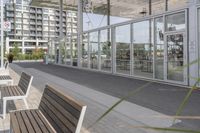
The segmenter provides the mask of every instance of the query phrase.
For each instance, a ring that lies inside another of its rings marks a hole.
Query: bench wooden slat
[[[25,126],[29,127],[31,124],[33,129],[34,130],[31,129],[27,131],[32,132],[34,131],[37,133],[48,133],[48,132],[52,133],[56,132],[61,133],[79,133],[81,128],[82,123],[86,108],[87,107],[78,103],[70,97],[65,95],[64,95],[56,90],[47,85],[45,88],[40,104],[38,110],[29,110],[25,111],[26,115],[23,112],[22,115],[23,119],[20,119],[18,113],[16,113],[17,117],[16,118],[18,123],[20,123],[24,118],[25,120],[26,119],[25,123],[26,123],[24,127],[23,123],[19,124],[20,128],[20,130],[24,130],[24,132],[27,132]]]
[[[29,120],[31,123],[36,133],[42,133],[41,129],[39,128],[38,124],[35,120],[33,116],[30,111],[26,111],[27,117],[28,115]]]
[[[28,119],[26,112],[25,111],[21,111],[21,114],[23,118],[25,124],[29,133],[35,133],[35,132],[31,123],[29,119],[30,117]],[[37,132],[36,131],[36,133],[37,133]]]
[[[71,132],[75,132],[75,125],[72,124],[68,118],[66,119],[65,117],[60,111],[62,111],[62,110],[59,111],[59,110],[54,107],[47,99],[43,99],[44,104],[48,107],[50,108],[48,109],[52,111],[51,112],[57,117],[61,124],[62,122],[62,125],[59,125],[63,127],[64,126],[70,130]]]
[[[50,90],[48,89],[46,89],[44,93],[49,96],[53,98],[54,100],[55,101],[60,104],[63,108],[72,114],[76,119],[79,118],[80,114],[80,111],[75,107],[69,103],[68,102],[68,101],[72,102],[69,100],[67,101],[65,100],[66,98],[63,99],[60,95],[58,95]]]
[[[18,85],[24,93],[25,94],[26,94],[28,87],[31,77],[31,76],[23,72],[22,72]]]
[[[54,99],[46,94],[44,94],[44,98],[46,98],[50,104],[54,106],[56,108],[61,111],[62,115],[68,119],[69,120],[75,125],[78,123],[78,119],[76,118],[62,106],[58,103],[55,101],[54,100]]]
[[[49,86],[46,87],[48,87],[48,91],[50,91],[54,93],[54,94],[58,96],[65,101],[70,104],[79,111],[81,111],[81,110],[84,105],[72,98],[69,96],[63,94],[65,93],[59,92],[59,91],[54,89]]]
[[[46,112],[45,111],[42,106],[40,109],[42,113],[46,118],[49,122],[50,124],[51,122],[51,124],[56,131],[56,132],[60,133],[63,131],[59,128],[58,123],[54,123],[54,121],[52,117],[49,116],[51,115]]]
[[[46,113],[46,114],[45,114],[43,113],[45,115],[45,117],[47,113],[49,115],[53,121],[51,123],[55,130],[56,129],[57,131],[57,126],[61,131],[62,132],[67,132],[71,133],[72,131],[69,130],[68,127],[66,127],[62,121],[55,115],[57,114],[53,114],[55,113],[51,110],[52,109],[48,107],[44,102],[45,101],[42,101],[41,106],[45,109]],[[53,126],[57,125],[56,128]]]
[[[20,112],[17,112],[16,115],[19,125],[20,129],[22,133],[28,133],[28,131],[22,118],[23,118]]]
[[[13,92],[14,96],[16,96],[20,95],[18,91],[17,92],[17,87],[13,87]]]
[[[12,89],[7,89],[10,95],[11,96],[15,96],[13,92],[13,89],[15,88],[10,88]]]
[[[17,120],[16,116],[14,112],[12,112],[11,114],[10,112],[11,123],[11,127],[14,132],[15,133],[21,133],[18,121]]]
[[[4,89],[5,95],[7,96],[11,96],[11,95],[8,90],[10,89],[8,88],[9,89]]]
[[[49,124],[41,114],[39,111],[40,110],[31,110],[31,112],[33,116],[37,121],[39,123],[37,123],[40,127],[43,133],[49,133],[47,132],[52,133],[55,131],[52,130],[52,126],[51,128]]]

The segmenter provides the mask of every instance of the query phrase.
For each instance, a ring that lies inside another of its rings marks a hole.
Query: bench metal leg
[[[28,105],[26,98],[22,99],[24,100],[25,105],[27,109],[29,108]]]
[[[6,108],[7,100],[3,99],[3,119],[5,119],[6,113]]]

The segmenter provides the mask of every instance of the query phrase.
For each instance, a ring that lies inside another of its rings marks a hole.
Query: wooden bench
[[[24,110],[13,112],[10,113],[10,117],[11,123],[10,131],[14,133],[56,133],[54,132],[61,133],[79,133],[81,129],[82,124],[86,109],[86,106],[76,101],[69,96],[65,95],[62,93],[58,91],[47,85],[46,84],[45,89],[38,109]]]
[[[4,69],[0,71],[0,85],[13,85],[13,80],[9,75],[9,70],[8,69],[9,63],[6,61],[4,65],[5,68]]]
[[[6,108],[7,101],[12,100],[24,100],[24,102],[26,106],[27,109],[28,107],[28,105],[26,99],[29,93],[29,92],[33,78],[33,76],[31,76],[23,72],[22,72],[18,85],[14,86],[8,86],[0,87],[1,96],[0,94],[0,96],[3,101],[3,117],[5,120]]]
[[[0,85],[13,85],[13,79],[8,75],[0,75]]]

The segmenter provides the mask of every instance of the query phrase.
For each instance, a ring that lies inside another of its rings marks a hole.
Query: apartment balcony
[[[35,13],[35,10],[32,10],[31,8],[30,13]]]
[[[35,25],[37,23],[35,22],[30,22],[30,24]]]
[[[39,14],[42,14],[42,10],[37,10],[38,15]]]
[[[35,19],[37,17],[32,15],[30,17],[31,19]]]
[[[37,28],[37,31],[42,31],[42,28]]]
[[[36,36],[36,34],[34,33],[30,33],[30,36]]]
[[[14,11],[14,8],[12,7],[7,6],[6,9],[9,11]]]
[[[37,22],[37,25],[42,25],[42,22]]]
[[[23,24],[29,24],[29,22],[28,21],[24,21]]]
[[[37,19],[42,20],[42,16],[37,16]]]
[[[23,22],[21,21],[16,21],[16,23],[21,24]]]
[[[36,28],[31,27],[30,30],[36,30]]]
[[[14,14],[7,14],[7,17],[14,17]]]

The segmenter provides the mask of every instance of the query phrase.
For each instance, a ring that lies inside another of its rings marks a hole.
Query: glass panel
[[[65,42],[66,48],[66,63],[67,65],[71,65],[71,40],[70,42],[71,37],[67,37],[66,40],[66,44]]]
[[[130,35],[130,25],[126,25],[124,26],[116,27],[116,36],[115,34],[116,38],[116,71],[117,73],[130,74],[130,46],[131,42]]]
[[[92,32],[94,33],[90,33],[89,36],[90,42],[89,46],[90,54],[90,68],[93,69],[98,69],[98,50],[99,52],[98,47],[98,32]]]
[[[181,13],[174,14],[166,16],[166,31],[175,31],[182,30],[186,29],[185,18],[185,12],[181,12]]]
[[[183,34],[176,34],[174,35],[168,35],[167,38],[167,55],[168,59],[167,66],[168,67],[167,70],[167,79],[170,80],[179,81],[183,81],[184,79],[183,72],[185,72],[181,69],[179,68],[183,67],[184,63],[183,56],[184,56],[183,43]]]
[[[110,32],[111,34],[110,29],[105,29],[107,30],[102,30],[100,33],[100,39],[101,55],[101,69],[104,71],[111,71],[112,64],[111,57],[111,40],[110,42],[111,38],[110,40],[111,37]]]
[[[155,78],[160,79],[164,79],[164,28],[163,17],[159,18],[156,18],[155,21],[155,43],[156,41],[155,48]]]
[[[134,23],[133,28],[133,34],[134,42],[133,40],[134,46],[134,52],[133,50],[134,58],[134,75],[151,78],[153,77],[153,45],[150,43],[152,39],[152,37],[150,37],[152,34],[152,28],[151,30],[152,21],[141,21],[143,22]]]
[[[67,59],[68,61],[67,57],[69,53],[68,54],[69,48],[68,50],[69,45],[68,47],[69,43],[67,43],[67,38],[63,38],[60,42],[61,48],[61,64],[67,64]]]
[[[72,36],[71,40],[72,48],[72,66],[77,66],[78,64],[78,55],[77,42],[77,36]]]
[[[200,7],[198,10],[198,43],[200,46]],[[199,49],[199,55],[198,60],[200,60],[200,48]],[[199,73],[200,71],[200,61],[199,62]],[[200,77],[200,72],[199,74],[199,79]],[[199,4],[200,2],[200,0],[199,0]],[[200,87],[200,82],[199,85]]]
[[[89,50],[88,45],[88,34],[83,34],[83,38],[82,51],[82,60],[81,61],[82,67],[86,67],[87,69],[88,65],[88,48]]]

